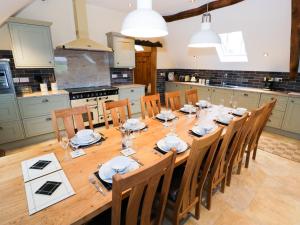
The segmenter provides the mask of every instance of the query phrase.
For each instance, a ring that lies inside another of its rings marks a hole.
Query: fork
[[[93,175],[90,175],[89,178],[89,182],[94,185],[98,192],[100,192],[104,197],[106,195],[102,188],[101,188],[97,182],[97,181]]]

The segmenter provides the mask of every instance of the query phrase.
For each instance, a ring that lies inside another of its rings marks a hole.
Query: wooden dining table
[[[98,165],[106,162],[116,156],[121,155],[122,146],[121,139],[121,133],[117,128],[110,127],[109,129],[101,128],[96,129],[108,138],[99,145],[95,145],[85,149],[86,155],[74,159],[64,160],[65,151],[58,142],[43,148],[39,148],[34,146],[29,150],[0,158],[0,224],[5,225],[11,224],[18,225],[58,225],[83,224],[102,212],[110,208],[112,203],[112,192],[107,190],[103,187],[106,195],[101,194],[89,181],[89,176],[98,170]],[[60,163],[76,194],[66,199],[36,213],[29,217],[26,196],[21,166],[22,161],[38,156],[54,152]],[[143,121],[149,126],[147,130],[136,133],[131,147],[137,152],[132,156],[144,167],[160,160],[162,154],[154,149],[156,142],[166,136],[170,131],[170,127],[164,127],[163,123],[154,118],[148,118]],[[191,145],[193,138],[198,138],[188,132],[194,126],[197,121],[196,117],[191,118],[179,112],[174,112],[178,118],[176,125],[176,132],[179,137]],[[176,166],[184,163],[189,155],[189,150],[177,155],[176,162]]]

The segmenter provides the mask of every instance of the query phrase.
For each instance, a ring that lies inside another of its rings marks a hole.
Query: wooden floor
[[[199,222],[192,217],[181,223],[187,225],[277,225],[300,225],[300,163],[295,162],[267,152],[259,150],[256,161],[251,161],[249,169],[243,169],[240,176],[234,174],[231,186],[227,188],[224,194],[218,192],[214,195],[212,209],[211,211],[206,210],[203,206]],[[54,140],[50,140],[34,146],[44,148],[56,142]],[[9,151],[8,154],[13,154],[17,152],[26,150],[31,147]],[[165,221],[164,225],[169,225],[169,221]]]

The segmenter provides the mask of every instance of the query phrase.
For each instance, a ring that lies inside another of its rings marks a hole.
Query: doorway
[[[157,55],[157,48],[155,47],[145,47],[143,52],[136,52],[135,56],[136,61],[136,65],[134,71],[134,83],[138,84],[142,84],[145,85],[146,89],[146,95],[149,94],[155,94],[156,92],[156,87]]]

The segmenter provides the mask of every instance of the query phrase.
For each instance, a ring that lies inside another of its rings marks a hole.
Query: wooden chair
[[[160,113],[161,109],[160,95],[158,94],[154,94],[156,95],[142,96],[141,98],[141,102],[142,118],[145,119],[146,112],[147,110],[148,117],[153,117],[159,113]]]
[[[165,95],[165,100],[166,108],[173,110],[173,111],[176,110],[180,109],[182,105],[181,106],[180,97],[180,91],[175,91],[173,92],[166,92]]]
[[[152,224],[156,225],[160,225],[162,222],[172,175],[176,156],[175,152],[170,152],[162,157],[160,161],[150,166],[143,167],[140,169],[124,175],[117,174],[113,176],[112,203],[112,225],[134,225],[138,224],[143,225],[148,225]],[[128,197],[127,209],[125,215],[124,222],[121,224],[121,210],[125,211],[122,208],[122,200],[126,194]],[[161,189],[158,193],[157,190],[160,185],[161,180]],[[157,197],[158,202],[154,204],[155,197]],[[154,213],[155,217],[153,219],[152,217]]]
[[[214,160],[210,169],[210,175],[208,176],[207,199],[207,207],[210,211],[212,202],[212,193],[215,188],[221,183],[221,192],[223,193],[225,192],[226,180],[229,163],[232,157],[235,148],[236,148],[240,135],[241,135],[242,127],[246,120],[249,115],[245,115],[242,117],[233,119],[230,123],[227,128],[226,133],[223,138],[222,142],[216,153]]]
[[[84,121],[83,116],[87,116],[88,121],[90,130],[91,129],[93,129],[93,125],[92,118],[90,110],[88,106],[82,106],[78,107],[64,109],[56,110],[52,112],[52,122],[56,137],[59,142],[61,140],[61,136],[59,130],[58,123],[58,119],[62,119],[64,124],[64,127],[67,133],[68,137],[68,138],[72,138],[75,134],[75,125],[77,130],[80,130],[85,129]]]
[[[255,129],[253,129],[254,125],[265,108],[261,107],[257,109],[252,111],[251,112],[248,118],[244,124],[242,128],[241,135],[231,160],[229,164],[227,176],[227,180],[226,185],[230,186],[232,174],[234,168],[238,168],[237,170],[237,174],[240,174],[241,172],[243,157],[249,144],[252,135]]]
[[[187,104],[191,102],[194,106],[198,101],[198,96],[197,89],[192,89],[190,90],[186,90],[185,92],[185,96],[186,102]]]
[[[131,118],[131,110],[130,103],[128,99],[124,99],[124,100],[115,101],[111,102],[103,102],[103,113],[105,121],[105,125],[107,129],[109,128],[109,124],[107,112],[108,110],[110,111],[113,123],[114,128],[115,127],[119,126],[120,121],[121,122],[124,123],[126,120],[128,118],[126,117]],[[127,112],[127,116],[126,115],[126,110]]]
[[[212,161],[220,139],[223,130],[220,126],[214,133],[210,134],[198,139],[194,139],[192,145],[190,153],[182,176],[178,183],[179,178],[175,175],[173,176],[173,180],[171,188],[171,195],[174,195],[171,200],[168,201],[168,206],[172,209],[171,214],[166,215],[172,219],[174,225],[179,225],[181,219],[183,219],[195,206],[195,216],[198,220],[200,217],[200,210],[202,195],[203,187]],[[201,165],[203,166],[203,169],[199,178],[199,173]],[[203,160],[207,154],[207,157],[205,161]],[[203,161],[205,165],[202,165]],[[175,184],[179,184],[179,186]]]
[[[249,166],[251,153],[253,152],[253,157],[252,155],[253,160],[255,160],[258,146],[258,143],[263,130],[265,127],[271,114],[272,114],[272,111],[276,104],[277,100],[278,99],[275,99],[270,102],[264,105],[263,107],[264,109],[256,123],[255,122],[254,128],[253,135],[252,133],[251,139],[246,152],[246,157],[245,168],[248,168]]]

